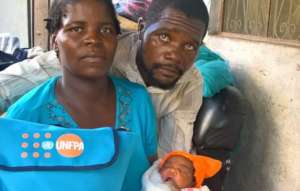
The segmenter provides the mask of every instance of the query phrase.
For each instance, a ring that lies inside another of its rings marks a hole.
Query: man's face
[[[178,189],[189,188],[193,187],[195,185],[194,176],[194,170],[193,163],[188,159],[184,157],[180,156],[173,156],[165,162],[161,168],[160,168],[159,172],[163,181],[169,183],[173,186]]]
[[[172,8],[168,8],[163,11],[161,16],[157,22],[147,26],[143,34],[142,40],[143,42],[142,48],[143,60],[143,67],[147,76],[147,77],[143,79],[147,79],[146,84],[150,86],[156,86],[165,89],[172,88],[184,73],[192,66],[197,53],[198,48],[202,41],[205,31],[205,26],[203,22],[199,20],[194,20],[187,17],[184,13]]]

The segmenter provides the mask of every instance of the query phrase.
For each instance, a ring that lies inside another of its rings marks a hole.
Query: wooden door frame
[[[44,50],[48,50],[49,48],[49,36],[47,31],[45,27],[45,23],[44,19],[47,18],[48,14],[48,10],[50,5],[50,1],[48,0],[27,0],[28,8],[28,22],[29,28],[28,26],[29,34],[29,43],[30,47],[39,46],[43,48]]]

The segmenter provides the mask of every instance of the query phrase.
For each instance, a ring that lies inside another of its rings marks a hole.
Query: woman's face
[[[195,183],[194,178],[194,167],[192,162],[188,159],[184,157],[180,156],[173,156],[166,161],[160,169],[159,171],[163,181],[165,182],[169,182],[170,183],[178,189],[187,188],[193,187]]]
[[[68,75],[70,74],[81,78],[92,79],[106,76],[112,63],[117,43],[117,33],[113,23],[112,15],[107,11],[107,7],[103,2],[94,0],[82,0],[74,3],[67,4],[64,9],[64,14],[61,23],[61,27],[55,35],[55,45],[59,50],[59,58],[63,68],[64,75]]]

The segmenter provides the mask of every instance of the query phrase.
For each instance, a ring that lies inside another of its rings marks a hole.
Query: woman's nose
[[[88,31],[84,40],[84,43],[90,45],[95,44],[97,45],[101,44],[102,41],[100,36],[97,31]]]

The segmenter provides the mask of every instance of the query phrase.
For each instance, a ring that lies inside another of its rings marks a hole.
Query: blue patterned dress
[[[124,80],[113,77],[110,77],[115,87],[117,103],[115,128],[121,128],[128,129],[138,135],[138,142],[137,146],[133,152],[134,153],[130,162],[123,186],[123,190],[128,191],[140,191],[141,187],[141,179],[142,175],[150,165],[147,158],[156,154],[157,144],[156,119],[151,100],[145,88],[137,84]],[[7,118],[19,119],[46,124],[62,126],[68,128],[80,128],[68,113],[63,106],[58,101],[55,94],[55,89],[56,83],[59,77],[54,77],[31,91],[25,95],[9,108],[6,115]]]

